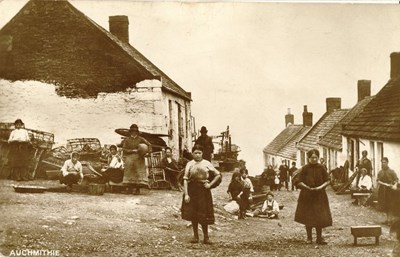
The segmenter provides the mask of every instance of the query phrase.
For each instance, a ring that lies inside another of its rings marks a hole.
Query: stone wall
[[[23,82],[11,82],[4,80],[0,80],[0,112],[1,122],[11,122],[20,117],[25,123],[26,127],[50,132],[55,134],[55,140],[57,144],[64,144],[67,138],[94,137],[99,138],[102,144],[119,143],[121,137],[113,131],[117,128],[128,128],[133,123],[137,123],[142,131],[153,133],[167,133],[165,126],[166,108],[163,103],[160,81],[156,80],[143,82],[144,86],[139,86],[126,92],[101,94],[96,98],[82,99],[61,97],[56,94],[54,85],[31,81]]]

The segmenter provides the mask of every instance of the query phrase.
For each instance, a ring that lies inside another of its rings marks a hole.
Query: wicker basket
[[[91,195],[103,195],[105,190],[105,184],[89,184],[88,187],[88,193]]]

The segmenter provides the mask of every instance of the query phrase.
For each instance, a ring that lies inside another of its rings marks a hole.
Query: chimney
[[[285,115],[285,123],[286,127],[290,124],[292,124],[293,126],[294,122],[294,115],[290,113],[290,108],[288,108],[288,114]]]
[[[394,52],[390,54],[391,61],[391,65],[390,78],[393,79],[400,76],[400,52]]]
[[[341,98],[338,98],[332,97],[330,98],[326,98],[326,111],[327,113],[331,113],[334,109],[341,109]]]
[[[357,84],[358,88],[358,102],[359,102],[365,98],[371,96],[371,81],[369,80],[358,80]]]
[[[127,16],[123,15],[119,15],[117,16],[109,16],[109,31],[119,39],[123,42],[129,44],[129,21]]]
[[[302,116],[303,114],[303,126],[310,126],[310,128],[313,124],[313,115],[312,113],[307,111],[307,105],[304,105],[304,110]]]

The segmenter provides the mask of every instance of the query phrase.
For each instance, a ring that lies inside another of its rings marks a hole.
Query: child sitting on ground
[[[265,200],[261,209],[262,210],[258,209],[253,212],[253,216],[256,217],[261,215],[265,215],[267,219],[276,219],[278,218],[279,210],[279,205],[277,201],[275,200],[274,199],[274,195],[270,190],[267,194],[267,199]]]

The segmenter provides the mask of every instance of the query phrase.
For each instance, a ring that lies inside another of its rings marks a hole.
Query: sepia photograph
[[[0,256],[263,256],[302,257],[371,256],[400,257],[400,1],[267,1],[233,0],[229,1],[87,0],[0,0]]]

